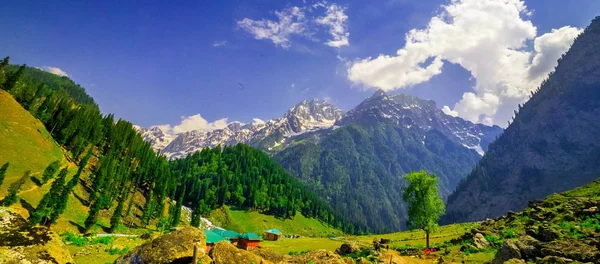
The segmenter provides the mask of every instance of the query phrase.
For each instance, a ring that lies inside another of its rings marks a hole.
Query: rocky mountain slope
[[[387,95],[380,90],[358,106],[347,113],[331,128],[301,135],[287,141],[289,145],[281,151],[274,154],[275,159],[324,198],[328,200],[333,208],[355,223],[368,226],[372,232],[396,231],[404,227],[406,219],[405,208],[401,195],[401,190],[403,183],[402,176],[410,171],[425,169],[436,174],[440,179],[440,192],[445,198],[481,157],[475,149],[484,150],[487,143],[502,131],[500,127],[490,127],[479,125],[454,117],[446,115],[436,107],[434,102],[406,95]]]
[[[571,48],[559,61],[555,71],[520,109],[514,120],[499,139],[490,145],[489,150],[467,178],[448,199],[446,222],[457,222],[478,220],[501,215],[510,210],[520,210],[526,207],[528,200],[538,199],[550,194],[574,188],[590,182],[600,176],[600,142],[598,138],[600,130],[600,61],[600,18],[596,18],[588,28],[576,39]]]
[[[485,252],[493,248],[498,250],[491,264],[511,263],[600,263],[600,205],[600,180],[564,193],[551,195],[543,200],[529,201],[527,208],[521,212],[516,213],[510,212],[507,215],[484,221],[479,227],[451,242],[462,245],[462,251],[473,253],[480,251]]]
[[[342,111],[328,102],[314,99],[310,101],[304,100],[286,112],[283,117],[270,120],[265,123],[257,123],[246,124],[239,122],[232,122],[225,128],[212,131],[197,130],[174,135],[168,134],[156,127],[149,129],[140,128],[140,131],[148,141],[152,143],[154,148],[170,158],[179,158],[206,147],[213,147],[219,145],[234,145],[238,143],[244,143],[267,150],[272,150],[282,144],[287,138],[307,132],[330,127],[342,116]]]

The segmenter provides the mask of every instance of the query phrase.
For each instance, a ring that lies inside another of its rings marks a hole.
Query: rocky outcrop
[[[326,264],[347,264],[354,263],[354,260],[347,258],[343,258],[339,255],[327,250],[315,250],[301,255],[295,255],[290,261],[290,263],[299,263],[297,264],[303,263]]]
[[[494,259],[491,263],[494,264],[500,264],[504,263],[509,260],[514,259],[521,259],[521,254],[520,250],[516,244],[513,240],[509,240],[505,241],[500,249],[497,253]]]
[[[476,233],[473,237],[473,245],[478,249],[482,249],[486,248],[490,246],[490,244],[481,233]]]
[[[204,253],[206,246],[204,233],[200,229],[192,227],[185,227],[176,231],[159,237],[141,245],[135,248],[119,258],[113,263],[117,264],[138,263],[187,263],[191,262],[193,256],[194,246],[198,246],[200,256],[204,262],[209,261]]]
[[[45,227],[31,227],[24,218],[7,208],[0,207],[0,263],[74,263],[68,251],[65,247],[59,236],[49,230]]]
[[[265,260],[261,257],[256,255],[249,251],[243,250],[237,248],[229,242],[222,241],[215,244],[209,254],[215,264],[239,264],[256,263],[254,264],[262,263],[266,264],[272,262]]]
[[[341,245],[340,248],[336,249],[336,253],[341,255],[345,255],[355,253],[360,251],[360,247],[355,243],[345,243]]]

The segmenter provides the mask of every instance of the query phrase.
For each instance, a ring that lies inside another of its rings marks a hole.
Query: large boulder
[[[325,264],[344,264],[348,263],[349,259],[345,259],[341,257],[341,256],[330,251],[324,250],[314,250],[301,255],[297,255],[293,256],[289,263],[304,263]],[[354,262],[349,262],[352,263]]]
[[[336,253],[341,255],[345,255],[355,253],[360,251],[360,247],[355,243],[345,243],[341,245],[340,248],[336,249]]]
[[[501,264],[511,259],[521,259],[522,257],[519,249],[514,240],[506,240],[503,244],[501,248],[496,254],[494,260],[490,263],[495,264]]]
[[[194,246],[197,246],[199,250],[199,257],[206,260],[205,249],[206,249],[205,236],[202,230],[194,227],[185,227],[171,233],[158,237],[135,248],[119,258],[113,263],[117,264],[140,263],[190,263],[193,256]]]
[[[273,263],[279,264],[288,263],[291,257],[290,255],[285,255],[274,252],[266,248],[260,248],[256,247],[258,248],[249,249],[250,252],[260,257]]]
[[[572,263],[573,261],[573,260],[565,258],[554,256],[546,256],[546,257],[538,259],[536,262],[536,264],[563,264]]]
[[[490,244],[481,233],[476,233],[473,237],[473,244],[476,248],[481,249],[482,249],[486,248],[490,246]]]
[[[521,254],[524,259],[534,259],[538,256],[540,255],[541,242],[530,236],[526,235],[520,238],[516,243],[517,246],[520,250]]]
[[[23,217],[7,208],[0,207],[0,263],[74,263],[73,259],[58,235],[50,231],[45,227],[31,227]]]
[[[236,248],[235,246],[230,243],[225,241],[222,241],[215,244],[211,250],[209,254],[215,264],[244,264],[253,263],[257,264],[262,263],[272,263],[271,261],[265,260],[261,257],[254,254],[252,252]]]

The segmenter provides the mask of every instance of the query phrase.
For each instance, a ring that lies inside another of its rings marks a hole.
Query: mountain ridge
[[[135,127],[148,142],[152,144],[153,148],[170,158],[181,158],[188,154],[206,147],[214,147],[218,145],[233,145],[237,143],[245,143],[272,153],[281,150],[281,146],[295,142],[293,138],[307,133],[336,128],[352,122],[353,116],[357,115],[357,109],[362,108],[366,105],[381,104],[387,100],[403,101],[407,103],[403,108],[404,112],[399,110],[385,113],[385,110],[379,109],[379,116],[374,113],[372,117],[387,118],[396,118],[396,123],[403,122],[410,128],[410,119],[403,120],[395,117],[402,116],[413,107],[420,108],[421,104],[427,110],[420,115],[433,115],[435,118],[424,130],[434,127],[455,141],[470,149],[476,150],[482,156],[488,145],[502,129],[496,126],[488,126],[480,124],[475,124],[457,117],[447,116],[442,110],[438,109],[435,102],[404,94],[388,95],[383,90],[378,90],[374,94],[346,113],[325,100],[314,99],[309,101],[304,100],[289,109],[282,117],[269,120],[263,123],[256,122],[247,124],[237,121],[231,122],[224,128],[210,131],[196,130],[175,134],[155,126],[149,128]]]
[[[600,86],[600,53],[600,17],[597,17],[574,42],[568,52],[559,59],[556,69],[524,105],[520,106],[513,121],[506,129],[500,138],[489,146],[489,150],[467,178],[459,184],[456,190],[448,199],[447,214],[444,218],[444,222],[474,221],[498,216],[510,210],[515,211],[525,208],[527,201],[541,198],[548,195],[581,186],[597,178],[600,173],[600,165],[596,162],[600,157],[600,145],[596,137],[600,132],[600,117],[600,90],[596,87]]]

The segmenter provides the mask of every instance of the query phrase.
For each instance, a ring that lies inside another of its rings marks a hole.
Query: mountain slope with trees
[[[597,17],[575,41],[569,51],[559,59],[557,68],[524,105],[520,106],[513,121],[507,128],[499,139],[490,145],[489,150],[467,178],[458,185],[457,189],[448,199],[446,222],[457,222],[470,221],[499,216],[510,210],[521,210],[527,205],[527,201],[541,198],[551,194],[575,188],[590,182],[600,176],[600,142],[598,138],[600,131],[600,26],[600,17]]]
[[[424,169],[438,175],[440,194],[445,198],[481,157],[475,149],[477,145],[486,150],[485,145],[501,132],[500,127],[489,127],[476,124],[446,115],[431,102],[407,95],[388,95],[379,91],[343,116],[333,128],[301,135],[289,140],[289,146],[273,156],[294,175],[301,179],[316,192],[330,203],[333,208],[354,223],[369,227],[363,231],[380,232],[397,231],[406,227],[406,206],[402,199],[403,174]],[[461,136],[470,134],[474,137]]]
[[[319,200],[263,153],[241,145],[236,147],[207,149],[177,162],[169,162],[164,156],[157,154],[128,121],[114,119],[113,115],[102,115],[91,97],[87,96],[84,89],[67,78],[58,76],[30,67],[9,65],[7,58],[2,61],[0,73],[2,89],[8,92],[27,110],[41,121],[50,134],[69,154],[71,160],[80,166],[80,170],[69,180],[64,170],[56,179],[52,180],[56,171],[50,160],[48,170],[55,172],[43,178],[52,182],[52,187],[33,211],[32,224],[42,222],[48,225],[54,223],[65,209],[65,203],[76,185],[82,185],[86,195],[78,196],[89,209],[85,221],[76,223],[87,231],[94,229],[101,218],[110,215],[110,230],[117,230],[123,223],[123,219],[137,216],[136,225],[145,226],[153,222],[162,227],[175,226],[180,222],[181,206],[170,206],[170,201],[189,205],[194,210],[197,223],[199,215],[225,204],[229,204],[276,215],[285,218],[292,218],[298,210],[308,217],[313,217],[351,233],[355,229],[341,217],[332,212],[328,205]],[[140,211],[136,212],[135,198],[138,193],[143,194],[145,202]],[[89,160],[88,172],[83,176],[82,171]]]

